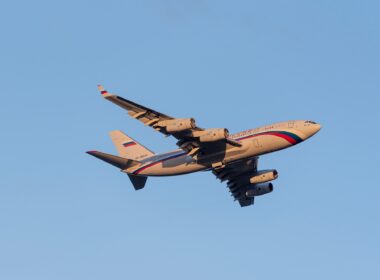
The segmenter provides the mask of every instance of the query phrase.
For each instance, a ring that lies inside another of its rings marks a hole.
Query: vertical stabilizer
[[[110,135],[111,139],[115,146],[120,156],[135,160],[142,160],[150,157],[154,155],[154,153],[133,139],[122,132],[118,130],[117,130],[110,132]]]

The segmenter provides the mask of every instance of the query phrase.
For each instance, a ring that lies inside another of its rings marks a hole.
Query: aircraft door
[[[258,138],[255,138],[254,141],[254,146],[257,148],[261,148],[262,147]]]

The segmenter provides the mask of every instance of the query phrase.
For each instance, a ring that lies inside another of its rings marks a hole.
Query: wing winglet
[[[102,85],[98,85],[98,89],[103,97],[111,96],[111,95],[107,90],[106,91]]]

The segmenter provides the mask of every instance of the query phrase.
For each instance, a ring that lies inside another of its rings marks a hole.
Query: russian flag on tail
[[[125,148],[136,145],[136,142],[132,141],[128,142],[126,142],[122,144],[124,148],[125,146]]]

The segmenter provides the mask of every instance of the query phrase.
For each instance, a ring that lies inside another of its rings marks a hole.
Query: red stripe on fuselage
[[[138,174],[150,167],[151,167],[160,163],[162,163],[162,161],[157,161],[159,162],[154,162],[145,166],[140,169],[135,171],[135,172],[132,173],[134,174]]]
[[[268,132],[260,135],[271,135],[279,137],[284,139],[290,143],[290,144],[294,145],[298,142],[296,140],[289,136],[288,135],[274,132]]]
[[[275,136],[284,139],[288,142],[293,145],[297,144],[297,141],[288,135],[277,132],[263,132],[265,133],[260,133],[255,135],[251,135],[244,137],[235,139],[238,141],[246,140],[247,139],[256,137],[261,136],[269,135],[270,136]],[[149,168],[165,161],[173,159],[187,154],[179,154],[168,158],[155,162],[149,164],[133,172],[133,174],[137,174],[136,175]]]
[[[147,165],[140,168],[133,172],[133,174],[137,174],[136,175],[140,173],[148,168],[149,168],[163,162],[167,161],[183,156],[187,155],[186,153],[183,153],[172,156],[168,157],[169,158],[162,159],[156,162],[153,162]]]

